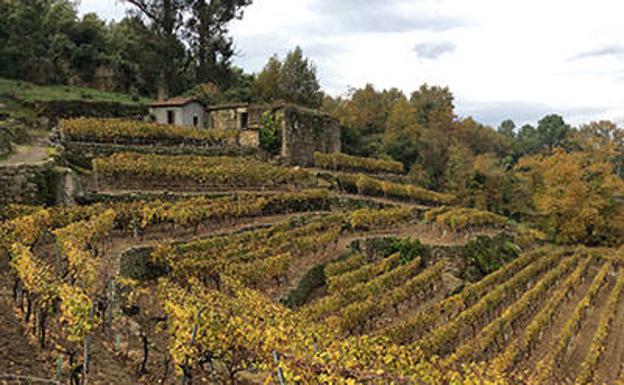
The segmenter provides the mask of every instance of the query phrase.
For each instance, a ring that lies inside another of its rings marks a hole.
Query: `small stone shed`
[[[289,164],[304,166],[314,166],[314,152],[319,152],[332,153],[341,151],[341,132],[339,122],[327,114],[319,111],[294,105],[285,104],[285,105],[276,106],[273,110],[273,114],[277,117],[282,127],[282,142],[281,155]]]
[[[205,107],[197,100],[190,98],[180,98],[182,97],[165,100],[152,102],[149,108],[150,115],[154,117],[157,123],[182,126],[192,126],[200,128],[207,128]]]
[[[340,127],[337,120],[322,112],[290,104],[266,105],[260,105],[243,103],[214,106],[208,109],[209,128],[235,130],[240,131],[239,144],[245,147],[256,147],[260,146],[259,133],[262,123],[263,114],[269,112],[280,121],[282,136],[282,146],[280,154],[287,162],[294,165],[309,166],[314,165],[314,152],[339,152],[341,147],[340,134]]]

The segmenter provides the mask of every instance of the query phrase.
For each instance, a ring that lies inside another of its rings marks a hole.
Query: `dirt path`
[[[610,326],[606,349],[604,351],[595,373],[595,384],[611,384],[615,383],[622,368],[621,366],[624,358],[624,296],[620,299],[615,318]]]
[[[346,236],[341,238],[333,245],[328,245],[324,249],[317,253],[311,253],[293,263],[287,275],[289,284],[281,287],[277,287],[267,293],[274,300],[284,297],[290,291],[296,288],[299,282],[306,272],[315,266],[322,263],[327,263],[337,258],[345,253],[353,241],[379,237],[393,237],[418,239],[421,243],[431,246],[461,246],[480,235],[487,236],[496,236],[501,230],[486,230],[464,235],[452,234],[446,232],[434,226],[418,224],[413,224],[403,227],[383,229]]]
[[[552,352],[559,340],[559,336],[562,328],[567,321],[579,302],[584,296],[598,270],[597,266],[593,266],[590,272],[582,283],[574,292],[568,301],[565,301],[557,311],[555,316],[550,326],[546,328],[530,356],[525,358],[519,362],[514,371],[516,375],[521,376],[537,366],[537,363],[541,360],[548,354]]]
[[[0,160],[0,166],[12,165],[26,163],[37,163],[48,159],[48,143],[47,143],[49,132],[44,130],[30,130],[29,133],[32,139],[32,143],[25,145],[13,145],[13,151],[6,159]]]
[[[133,385],[138,382],[134,377],[130,375],[126,367],[119,361],[115,357],[114,353],[108,350],[101,341],[102,336],[92,339],[91,352],[91,364],[89,369],[88,384],[107,385],[107,384],[124,385]]]
[[[595,332],[602,316],[606,303],[614,285],[613,280],[609,280],[601,289],[596,298],[595,303],[588,312],[586,318],[582,323],[579,332],[573,340],[571,348],[568,353],[564,358],[562,363],[555,378],[563,379],[565,383],[573,383],[580,370],[582,364],[586,356]]]
[[[0,166],[4,166],[25,163],[35,163],[44,161],[48,158],[47,149],[46,147],[42,146],[18,145],[14,145],[14,152],[5,159],[0,161]]]
[[[178,243],[187,243],[196,240],[214,236],[229,234],[242,231],[252,230],[257,227],[273,225],[291,218],[313,215],[319,215],[328,213],[330,212],[306,212],[242,219],[226,226],[202,226],[197,232],[193,232],[192,229],[186,229],[182,231],[152,231],[137,238],[130,236],[115,236],[113,239],[113,246],[107,251],[107,255],[110,255],[122,253],[132,248],[152,247],[157,245],[175,242]]]
[[[157,189],[142,190],[128,189],[111,189],[105,188],[103,189],[91,189],[100,195],[113,197],[121,197],[129,195],[146,196],[152,196],[156,197],[168,195],[169,196],[191,197],[196,196],[217,196],[235,194],[248,194],[263,195],[278,194],[288,192],[288,190],[268,190],[248,189],[226,190],[190,191],[176,191]],[[425,210],[432,208],[428,206],[395,199],[362,195],[351,194],[336,192],[335,198],[345,198],[357,201],[364,201],[392,207],[419,208]]]
[[[16,317],[11,304],[12,302],[10,290],[6,287],[0,286],[0,375],[6,375],[8,374],[29,376],[41,378],[52,378],[50,371],[53,370],[54,364],[46,361],[40,357],[36,347],[30,344],[26,332],[23,328],[21,323]],[[4,381],[0,378],[0,384]]]

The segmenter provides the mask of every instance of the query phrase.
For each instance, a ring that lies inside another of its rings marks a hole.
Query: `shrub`
[[[380,172],[395,173],[399,174],[404,172],[403,166],[400,162],[369,158],[352,156],[341,153],[325,153],[315,152],[314,156],[315,160],[315,165],[320,168],[335,170],[358,171]]]
[[[277,155],[280,151],[282,142],[280,125],[281,127],[280,119],[269,112],[265,112],[261,118],[261,126],[259,134],[260,146],[263,150],[272,155]]]
[[[505,225],[509,222],[507,218],[491,212],[471,208],[453,207],[442,207],[430,210],[426,212],[424,217],[426,222],[433,222],[450,227],[454,231],[460,231],[475,227],[486,226],[501,227]]]
[[[370,177],[363,174],[349,174],[341,173],[337,176],[338,182],[342,189],[352,193],[375,196],[413,201],[424,204],[434,204],[434,205],[450,203],[453,199],[453,195],[444,194],[408,184],[395,183]]]
[[[184,127],[132,120],[86,118],[62,119],[59,125],[62,133],[68,139],[74,141],[123,144],[153,144],[157,143],[175,145],[184,144],[188,145],[209,146],[221,145],[237,137],[237,132],[233,130],[207,130],[190,127]]]

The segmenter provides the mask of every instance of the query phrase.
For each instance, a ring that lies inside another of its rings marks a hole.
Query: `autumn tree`
[[[474,180],[474,156],[471,150],[465,144],[454,144],[449,149],[449,157],[444,175],[444,189],[454,194],[461,203],[468,204],[471,200],[471,187]]]
[[[441,130],[449,130],[454,119],[454,97],[447,87],[431,86],[425,84],[411,94],[410,101],[416,110],[416,121],[422,126],[434,128]]]
[[[595,156],[591,153],[579,151],[568,153],[561,149],[556,149],[551,153],[522,158],[516,167],[517,175],[533,194],[531,202],[535,221],[553,240],[566,243],[607,244],[620,243],[624,234],[624,182],[615,175],[613,165],[608,161]]]
[[[414,136],[405,136],[407,125],[414,125],[414,110],[409,106],[405,95],[396,88],[386,89],[378,91],[373,85],[367,84],[364,88],[351,89],[347,98],[340,98],[330,103],[325,103],[324,109],[339,120],[343,129],[343,145],[345,149],[357,155],[382,157],[389,154],[396,159],[404,162],[408,168],[413,161]],[[401,149],[408,146],[413,149]],[[392,150],[387,146],[392,144]],[[396,109],[396,104],[401,104]],[[395,138],[397,143],[393,143]]]
[[[444,177],[444,191],[454,194],[463,205],[491,211],[506,215],[510,215],[518,210],[522,202],[515,198],[519,197],[515,188],[513,175],[507,171],[504,161],[499,158],[494,154],[490,153],[476,155],[464,144],[458,143],[451,146],[449,150],[449,157]]]
[[[502,158],[510,154],[511,148],[511,140],[506,136],[501,134],[492,128],[477,122],[471,117],[458,120],[453,123],[453,128],[452,135],[455,140],[468,146],[472,151],[476,155],[480,154],[493,153]]]
[[[406,98],[403,97],[396,100],[390,111],[386,124],[386,129],[383,135],[383,139],[385,150],[390,156],[396,160],[401,161],[406,167],[410,167],[419,159],[420,149],[419,147],[420,139],[423,129],[415,120],[415,110]]]
[[[597,121],[582,126],[577,130],[572,131],[567,139],[569,147],[574,149],[592,153],[594,157],[596,157],[607,160],[613,164],[615,172],[620,178],[624,178],[624,131],[611,121]]]

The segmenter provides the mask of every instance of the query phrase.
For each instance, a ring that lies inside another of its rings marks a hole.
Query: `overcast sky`
[[[485,123],[497,126],[504,118],[512,118],[519,124],[527,122],[534,123],[545,114],[553,112],[561,114],[570,122],[576,124],[599,119],[610,119],[624,125],[624,2],[620,0],[297,0],[254,0],[254,4],[246,9],[244,20],[233,22],[232,29],[238,51],[235,63],[250,72],[258,72],[272,54],[282,55],[298,44],[317,66],[323,89],[333,95],[343,95],[352,87],[361,87],[369,82],[380,88],[397,87],[409,93],[424,83],[449,86],[456,98],[457,112],[462,116],[470,115]],[[118,19],[124,16],[124,5],[118,0],[82,0],[81,12],[96,12],[105,19]]]

